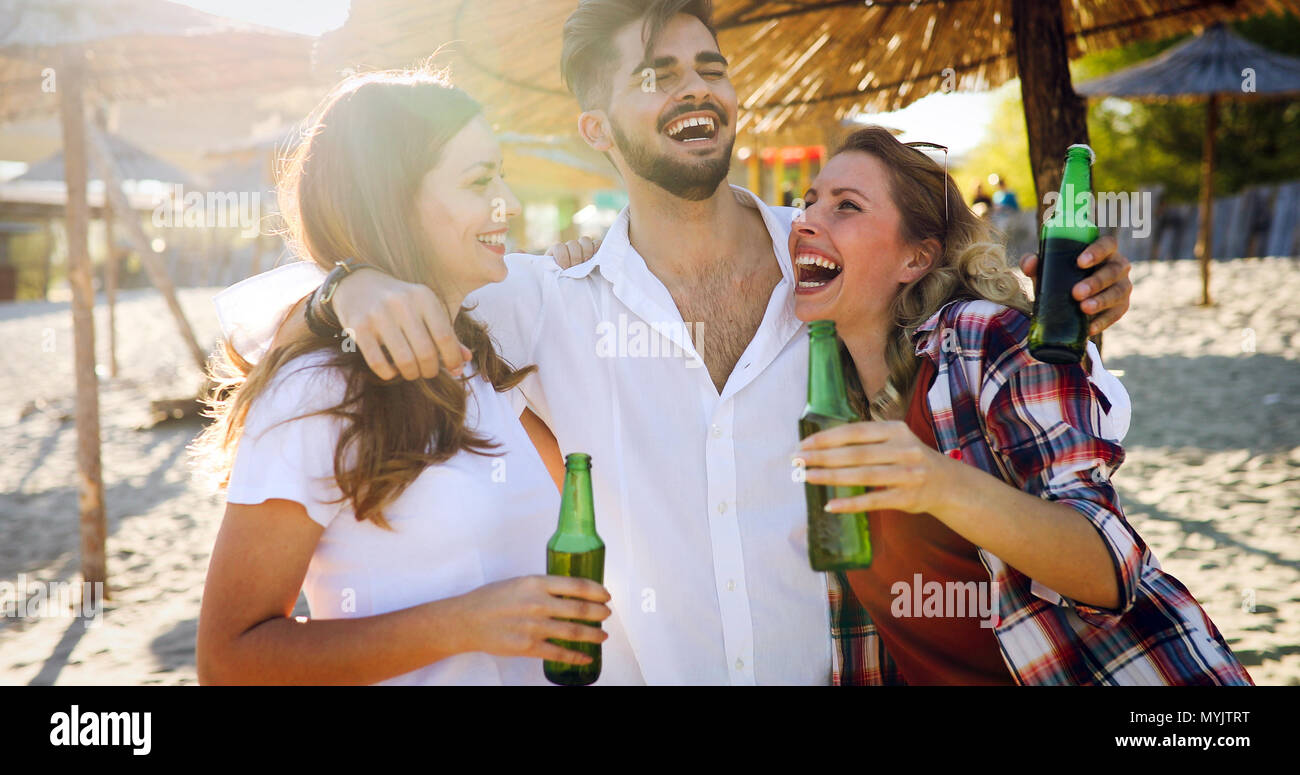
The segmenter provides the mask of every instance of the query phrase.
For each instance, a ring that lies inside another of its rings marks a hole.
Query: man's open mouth
[[[711,140],[717,137],[717,119],[710,115],[696,114],[679,118],[671,122],[665,127],[664,132],[670,139],[686,144]]]
[[[841,273],[842,267],[832,260],[821,255],[813,253],[801,253],[796,257],[797,287],[801,289],[819,288],[830,282]]]

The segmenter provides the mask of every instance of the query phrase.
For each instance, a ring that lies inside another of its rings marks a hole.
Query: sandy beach
[[[1167,569],[1195,594],[1259,684],[1300,685],[1300,259],[1252,259],[1214,264],[1214,308],[1198,308],[1199,278],[1194,262],[1138,266],[1131,314],[1105,335],[1104,356],[1109,369],[1120,371],[1135,409],[1124,465],[1115,476],[1129,517]],[[107,311],[101,296],[96,308],[97,346],[102,372],[101,410],[111,598],[98,624],[62,616],[23,619],[0,617],[0,685],[195,684],[194,641],[204,577],[223,509],[222,500],[191,477],[186,447],[201,427],[196,419],[150,425],[149,400],[191,395],[201,381],[159,296],[150,289],[123,293],[118,309],[120,376],[107,376]],[[0,367],[0,581],[79,581],[71,316],[66,302],[0,303],[0,337],[10,353]],[[181,290],[181,300],[203,344],[215,343],[218,329],[210,300],[216,289]]]

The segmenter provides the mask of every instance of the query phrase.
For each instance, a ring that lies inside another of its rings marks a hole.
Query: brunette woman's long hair
[[[904,417],[919,365],[912,341],[914,331],[947,303],[962,299],[991,301],[1028,313],[1032,305],[1015,271],[1009,266],[1003,245],[991,225],[971,211],[943,167],[921,151],[901,143],[888,129],[871,125],[851,133],[835,153],[860,152],[873,155],[886,166],[891,199],[900,213],[902,237],[912,245],[934,238],[941,246],[940,254],[925,274],[900,288],[892,301],[891,314],[896,326],[887,341],[885,355],[889,373],[885,388],[874,396],[866,396],[846,347],[840,346],[851,403],[863,417],[898,420]]]
[[[481,106],[435,70],[378,71],[349,78],[334,89],[308,118],[303,139],[281,167],[279,200],[290,244],[301,258],[328,270],[341,260],[355,258],[375,265],[398,279],[440,289],[431,255],[439,248],[426,237],[415,208],[420,181],[439,161],[445,144],[481,113]],[[347,387],[341,404],[313,414],[336,416],[345,421],[334,452],[335,481],[357,517],[389,528],[382,511],[429,466],[443,462],[461,451],[489,455],[496,444],[466,426],[467,380],[443,372],[431,379],[382,381],[371,372],[357,348],[341,346],[340,340],[306,335],[273,350],[254,366],[239,356],[228,340],[221,355],[210,360],[210,377],[214,386],[206,401],[211,422],[193,448],[215,475],[217,486],[225,486],[251,403],[264,393],[276,374],[295,358],[319,351],[328,353],[322,368],[338,369]],[[473,353],[473,368],[500,392],[516,386],[534,367],[515,369],[498,355],[485,327],[460,309],[453,323],[456,335]]]

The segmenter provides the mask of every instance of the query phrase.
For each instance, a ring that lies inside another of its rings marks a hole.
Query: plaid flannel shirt
[[[983,301],[957,301],[945,306],[915,331],[916,355],[932,359],[938,372],[927,396],[941,453],[959,449],[963,460],[1026,492],[1070,505],[1094,525],[1110,550],[1122,598],[1118,609],[1108,610],[1071,601],[980,549],[979,556],[997,590],[996,639],[1013,679],[1020,685],[1211,684],[1248,685],[1254,683],[1202,608],[1178,580],[1163,572],[1151,551],[1124,517],[1109,475],[1123,462],[1123,448],[1102,436],[1102,410],[1107,402],[1081,367],[1040,363],[1027,352],[1028,317],[1013,309]],[[902,685],[904,679],[886,652],[868,615],[854,599],[846,578],[835,573],[828,576],[835,658],[833,683],[847,685]]]

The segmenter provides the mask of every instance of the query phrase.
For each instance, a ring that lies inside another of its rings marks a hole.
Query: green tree
[[[1089,138],[1099,157],[1093,184],[1100,190],[1130,191],[1162,186],[1169,201],[1195,202],[1200,187],[1200,164],[1205,128],[1205,103],[1199,100],[1132,101],[1109,98],[1089,102]],[[1232,195],[1248,185],[1300,179],[1300,100],[1293,99],[1227,100],[1220,103],[1214,195]],[[989,133],[990,141],[968,155],[956,169],[957,179],[968,196],[975,182],[993,171],[1005,175],[1020,192],[1022,201],[1033,198],[1023,114],[1018,81],[1003,86]],[[1190,37],[1185,35],[1159,41],[1143,41],[1085,56],[1071,65],[1072,77],[1076,83],[1119,70],[1155,56]],[[1232,25],[1233,30],[1244,38],[1284,54],[1300,57],[1300,17],[1271,15],[1247,20]]]

